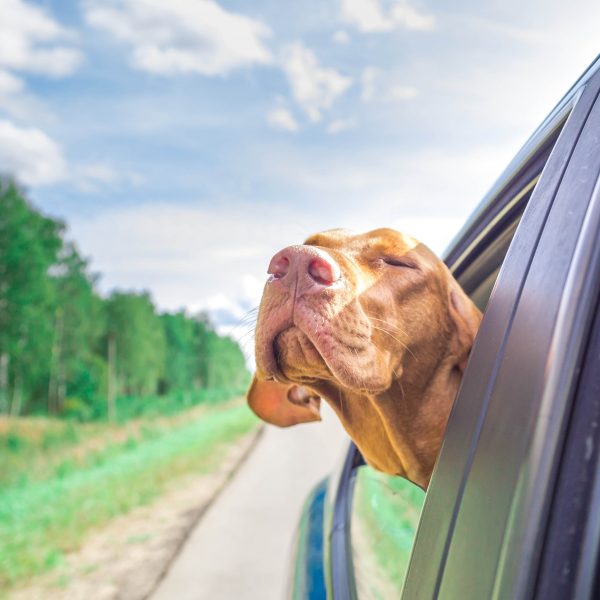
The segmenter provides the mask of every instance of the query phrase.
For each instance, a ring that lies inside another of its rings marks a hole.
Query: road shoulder
[[[258,428],[226,449],[218,466],[208,475],[190,476],[178,481],[172,489],[155,501],[117,518],[106,527],[91,533],[78,551],[69,555],[60,567],[45,575],[34,579],[25,587],[12,591],[9,598],[13,600],[89,600],[141,600],[147,597],[159,583],[195,525],[254,448],[263,430]]]

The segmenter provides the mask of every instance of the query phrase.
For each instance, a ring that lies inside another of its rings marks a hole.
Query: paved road
[[[285,430],[269,426],[250,456],[224,491],[198,524],[169,571],[150,600],[281,600],[284,596],[293,536],[302,505],[308,492],[339,460],[347,443],[347,437],[330,409],[325,405],[323,409],[323,422],[298,426]]]

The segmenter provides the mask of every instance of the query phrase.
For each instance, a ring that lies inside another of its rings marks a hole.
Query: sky
[[[281,247],[302,242],[310,233],[338,226],[362,231],[386,225],[414,235],[440,253],[527,138],[600,51],[600,2],[584,1],[388,0],[253,0],[101,0],[47,1],[0,0],[0,172],[14,174],[40,210],[67,222],[69,235],[100,277],[100,290],[149,290],[160,310],[208,311],[222,331],[231,330],[248,310],[258,305],[269,259]]]

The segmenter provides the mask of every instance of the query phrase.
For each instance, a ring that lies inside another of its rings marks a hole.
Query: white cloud
[[[28,185],[45,185],[55,183],[66,178],[67,173],[66,164],[60,147],[41,130],[34,128],[21,128],[6,120],[0,120],[0,164],[3,171],[16,175],[19,180]]]
[[[402,101],[412,99],[418,95],[418,91],[415,87],[402,84],[396,82],[393,77],[386,73],[380,68],[370,66],[363,69],[361,76],[361,99],[367,103],[374,100],[386,102]]]
[[[423,31],[429,31],[435,28],[435,20],[433,16],[422,12],[410,5],[409,0],[398,0],[396,4],[390,10],[389,16],[396,27],[401,27],[412,30]]]
[[[406,100],[415,98],[419,94],[415,87],[396,84],[391,85],[387,94],[386,98],[390,100]]]
[[[313,52],[298,42],[284,47],[282,54],[281,65],[288,79],[295,100],[311,121],[318,122],[321,118],[322,111],[330,108],[339,97],[346,92],[352,83],[352,79],[339,73],[334,69],[322,67]]]
[[[157,74],[170,75],[185,73],[195,73],[209,76],[222,75],[240,67],[271,62],[271,55],[264,42],[271,32],[263,22],[243,15],[225,10],[213,0],[96,0],[88,0],[84,6],[86,20],[90,25],[106,31],[132,47],[131,61],[135,68]]]
[[[132,186],[136,186],[143,182],[143,176],[138,173],[129,171],[119,171],[112,166],[104,163],[85,163],[71,166],[69,179],[80,191],[88,193],[123,185]]]
[[[277,107],[268,112],[267,117],[267,121],[272,128],[290,132],[296,132],[299,128],[298,124],[291,112],[287,109],[283,107]]]
[[[74,34],[56,22],[41,8],[19,0],[2,0],[0,24],[0,70],[23,71],[54,77],[61,77],[71,74],[79,67],[83,59],[82,54],[69,43],[74,39]]]
[[[67,182],[83,192],[94,192],[100,189],[122,185],[137,186],[143,179],[139,173],[125,171],[121,172],[109,165],[102,163],[83,163],[67,164],[62,148],[43,131],[33,127],[21,127],[6,119],[0,119],[0,173],[14,175],[19,181],[27,185],[36,186],[52,185],[61,182]]]
[[[356,123],[353,119],[334,119],[327,127],[327,132],[331,134],[336,134],[355,127]]]
[[[380,0],[342,0],[342,18],[347,22],[355,26],[362,32],[368,33],[381,32],[387,32],[400,28],[419,31],[431,31],[435,25],[434,17],[419,10],[411,5],[409,0],[396,0],[384,3],[388,5],[385,9]]]
[[[0,70],[0,95],[4,95],[13,94],[22,91],[24,87],[23,81],[12,74],[6,71]]]
[[[361,83],[362,87],[361,94],[361,99],[364,101],[370,101],[374,98],[376,90],[376,83],[380,76],[381,70],[376,67],[371,66],[363,69],[361,76]]]
[[[8,71],[0,69],[0,109],[10,116],[18,121],[24,122],[33,120],[45,122],[50,122],[54,120],[50,112],[45,106],[43,102],[27,92],[24,80]]]
[[[337,30],[333,35],[332,37],[333,41],[337,44],[344,45],[349,43],[350,41],[350,37],[348,33],[346,31],[342,30]]]
[[[16,73],[31,73],[56,78],[70,75],[79,67],[83,60],[81,52],[72,46],[76,38],[74,33],[58,24],[44,9],[20,0],[0,0],[0,108],[8,115],[18,120],[25,121],[34,117],[38,120],[49,120],[48,112],[40,101],[27,92],[24,80]]]
[[[118,177],[117,173],[113,167],[100,163],[96,163],[83,166],[80,168],[78,174],[81,178],[106,184],[114,183]]]

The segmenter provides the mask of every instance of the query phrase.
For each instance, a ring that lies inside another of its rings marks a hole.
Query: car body
[[[319,484],[307,502],[298,532],[290,595],[294,598],[357,598],[452,599],[599,598],[600,573],[600,311],[600,58],[594,62],[531,137],[471,217],[443,257],[451,271],[484,314],[427,494],[422,497],[395,478],[386,479],[365,465],[357,449],[351,444],[343,464],[329,479]],[[412,514],[412,525],[400,522]]]

